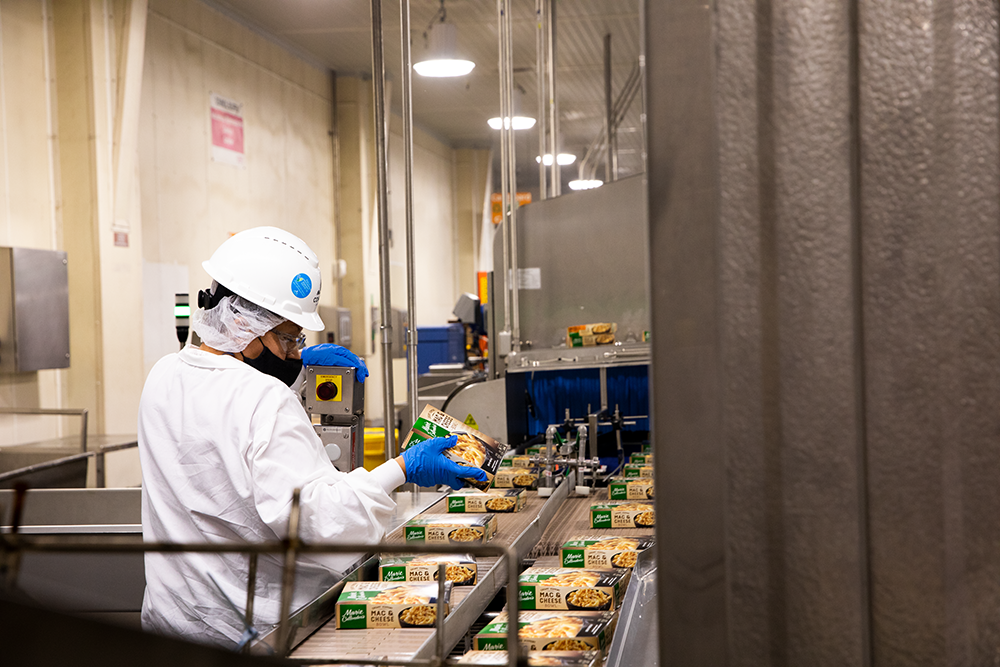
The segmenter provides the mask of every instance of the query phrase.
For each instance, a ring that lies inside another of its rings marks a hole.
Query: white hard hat
[[[321,331],[325,327],[317,311],[321,286],[321,278],[317,256],[302,240],[290,233],[274,227],[257,227],[236,234],[222,243],[209,260],[202,263],[203,267],[214,280],[236,294],[311,331]]]

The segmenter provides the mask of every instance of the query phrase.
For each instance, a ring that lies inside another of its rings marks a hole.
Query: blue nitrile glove
[[[446,484],[455,490],[466,486],[460,478],[469,478],[488,482],[487,474],[481,469],[462,465],[447,458],[442,452],[457,444],[457,436],[450,436],[446,438],[433,438],[411,446],[402,453],[405,469],[406,481],[426,487]]]
[[[301,352],[301,359],[304,365],[352,367],[356,369],[356,376],[359,382],[363,383],[368,374],[368,370],[364,362],[349,350],[336,344],[327,343],[304,348]]]

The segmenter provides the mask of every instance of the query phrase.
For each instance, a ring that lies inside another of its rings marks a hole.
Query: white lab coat
[[[145,541],[236,543],[275,541],[285,538],[293,488],[301,487],[300,537],[309,542],[333,541],[376,542],[382,538],[395,505],[389,493],[405,480],[398,463],[390,461],[371,472],[359,468],[348,474],[338,471],[330,462],[298,398],[286,385],[229,356],[215,355],[191,346],[161,359],[149,373],[139,406],[138,438],[143,480],[142,505],[143,536]],[[232,646],[243,634],[243,626],[208,576],[209,572],[242,612],[246,602],[248,556],[243,554],[212,555],[187,553],[178,555],[147,554],[145,561],[146,587],[141,622],[147,630],[203,642]],[[357,560],[357,555],[299,558],[292,611],[311,601]],[[282,561],[280,556],[259,556],[253,623],[262,632],[278,621]]]

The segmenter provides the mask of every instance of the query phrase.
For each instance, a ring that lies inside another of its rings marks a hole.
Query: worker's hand
[[[364,362],[349,350],[336,344],[327,343],[304,348],[301,352],[301,358],[304,365],[334,366],[351,367],[355,368],[358,381],[362,383],[369,374],[368,370]]]
[[[461,478],[469,478],[481,481],[489,481],[486,472],[480,469],[462,465],[447,458],[443,453],[447,449],[456,445],[457,437],[452,436],[445,438],[433,438],[412,446],[402,453],[403,469],[407,481],[422,486],[435,486],[443,483],[454,489],[460,489],[466,485]]]

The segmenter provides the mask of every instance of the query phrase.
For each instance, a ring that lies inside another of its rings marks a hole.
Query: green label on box
[[[367,627],[367,614],[365,605],[340,604],[340,627],[350,629],[363,629]]]
[[[382,568],[382,580],[391,582],[398,581],[406,581],[406,566],[390,566]]]
[[[577,550],[563,549],[562,554],[562,567],[583,567],[585,561],[583,549]]]
[[[426,527],[407,527],[405,530],[405,541],[425,541],[426,535]]]
[[[535,591],[534,587],[528,587],[522,586],[520,589],[520,600],[521,608],[525,610],[536,610]]]
[[[449,497],[448,502],[448,512],[465,512],[466,506],[465,497]]]
[[[402,447],[404,451],[412,446],[417,444],[428,439],[428,438],[418,433],[414,432],[404,443]]]
[[[502,638],[493,638],[477,640],[476,649],[486,651],[494,650],[501,651],[505,651],[507,648],[506,637]]]
[[[611,499],[616,500],[627,500],[627,486],[623,484],[615,484],[610,487],[610,495]],[[610,514],[609,516],[609,522],[610,520]]]
[[[420,431],[427,434],[432,438],[449,436],[451,433],[435,423],[419,417],[412,428],[416,431]]]
[[[611,516],[612,514],[610,510],[592,510],[591,521],[592,527],[596,528],[605,527],[609,528],[612,527],[612,520]]]

